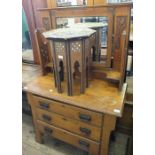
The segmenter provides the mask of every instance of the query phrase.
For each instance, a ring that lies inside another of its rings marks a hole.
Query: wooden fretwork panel
[[[38,12],[40,13],[41,27],[42,28],[43,28],[47,31],[51,29],[52,28],[51,25],[52,21],[51,23],[51,19],[49,11],[40,11],[42,12]]]
[[[43,26],[45,29],[46,30],[50,30],[50,18],[47,17],[43,17],[42,20]]]
[[[130,8],[126,7],[122,8],[118,8],[115,10],[114,33],[114,63],[113,67],[116,71],[120,72],[119,89],[121,89],[125,79],[125,74],[127,58],[127,53],[129,37],[130,13]]]

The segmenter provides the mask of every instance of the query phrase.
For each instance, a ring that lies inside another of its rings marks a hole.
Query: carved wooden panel
[[[40,50],[42,56],[42,60],[44,64],[44,65],[48,64],[50,60],[49,61],[48,51],[46,49],[40,48],[41,52]]]
[[[50,22],[51,22],[49,18],[47,17],[42,17],[42,22],[43,26],[45,29],[46,30],[50,30]]]
[[[116,29],[115,44],[115,49],[119,49],[120,47],[120,39],[123,32],[126,28],[127,24],[127,17],[125,16],[118,16],[116,20]]]

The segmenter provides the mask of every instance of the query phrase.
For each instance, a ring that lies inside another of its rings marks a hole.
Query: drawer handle
[[[86,141],[79,140],[79,144],[83,147],[88,148],[89,147],[89,143],[85,142]]]
[[[49,108],[49,104],[47,103],[40,102],[40,107],[44,109],[48,109]]]
[[[91,134],[91,130],[89,129],[80,127],[80,131],[86,134],[86,135],[90,135]]]
[[[50,134],[54,131],[53,130],[47,127],[44,127],[44,129],[45,133]]]
[[[81,120],[86,121],[91,121],[91,116],[83,114],[80,114],[79,117]]]
[[[51,117],[47,115],[42,115],[42,118],[46,121],[51,121]]]

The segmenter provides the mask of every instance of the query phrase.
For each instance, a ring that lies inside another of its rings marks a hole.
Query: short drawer
[[[34,97],[35,105],[40,108],[46,110],[51,111],[56,113],[61,114],[65,116],[70,117],[70,118],[79,120],[84,122],[98,126],[101,126],[102,124],[102,114],[100,113],[95,112],[80,108],[76,107],[63,103],[52,100],[50,100],[43,98],[35,96],[32,97]]]
[[[100,141],[100,138],[101,128],[85,123],[78,120],[74,120],[72,119],[59,114],[53,113],[55,112],[50,112],[37,108],[36,107],[37,115],[37,119],[53,125],[64,129],[77,134],[85,137],[96,141]]]
[[[95,142],[86,138],[84,138],[75,134],[69,132],[62,129],[56,127],[52,125],[50,125],[38,120],[37,122],[37,126],[40,132],[47,136],[52,136],[58,139],[68,143],[77,147],[88,152],[90,152],[91,155],[98,155],[99,149],[99,143],[97,142]]]

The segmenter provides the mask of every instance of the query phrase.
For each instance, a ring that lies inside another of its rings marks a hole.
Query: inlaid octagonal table
[[[84,93],[86,86],[87,88],[89,84],[88,80],[89,76],[90,56],[91,56],[90,45],[90,38],[94,37],[96,31],[92,29],[86,27],[84,28],[67,28],[57,29],[42,33],[50,42],[52,51],[52,55],[54,64],[55,82],[55,86],[56,86],[59,93],[62,93],[63,91],[67,91],[69,96],[71,96],[77,93]]]

